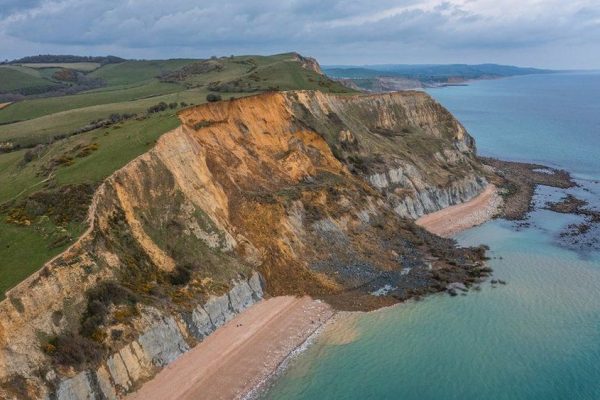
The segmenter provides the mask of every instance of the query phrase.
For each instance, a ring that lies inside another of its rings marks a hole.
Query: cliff
[[[264,294],[309,294],[342,309],[371,309],[401,301],[415,295],[443,290],[449,282],[472,282],[485,273],[481,250],[456,248],[454,242],[431,235],[414,224],[410,218],[471,198],[485,185],[472,139],[449,113],[424,93],[414,92],[367,96],[337,96],[314,92],[280,92],[193,107],[180,112],[181,126],[161,137],[154,148],[112,175],[97,189],[89,213],[90,227],[78,242],[10,292],[0,306],[0,377],[2,398],[111,399],[129,392],[232,316],[262,298]]]
[[[374,187],[384,193],[388,202],[399,216],[414,218],[470,199],[479,193],[486,185],[483,168],[475,156],[475,144],[473,139],[449,112],[423,92],[399,92],[386,94],[342,97],[319,94],[312,95],[302,92],[295,94],[297,100],[293,102],[294,116],[322,133],[331,148],[352,172],[364,178]]]

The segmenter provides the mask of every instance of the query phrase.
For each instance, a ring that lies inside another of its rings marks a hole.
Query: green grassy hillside
[[[315,89],[334,92],[350,92],[350,90],[309,69],[304,68],[295,55],[291,53],[272,56],[243,56],[204,60],[127,61],[103,65],[85,76],[104,79],[104,87],[72,95],[20,100],[0,111],[0,295],[38,269],[48,260],[68,247],[85,229],[85,214],[94,190],[101,181],[131,160],[149,150],[162,134],[178,126],[177,112],[188,105],[204,103],[209,93],[217,93],[224,99],[249,95],[268,90]],[[0,76],[11,74],[18,76],[22,85],[34,85],[46,82],[52,84],[53,73],[61,69],[57,67],[37,69],[10,66],[0,68]]]
[[[175,70],[193,62],[195,60],[187,59],[174,59],[172,60],[138,61],[127,61],[123,63],[113,64],[106,65],[90,74],[90,76],[104,79],[108,86],[128,85],[154,79],[162,73]]]
[[[29,63],[17,64],[24,67],[36,69],[57,68],[63,68],[86,72],[92,71],[100,67],[101,65],[100,63],[88,62],[78,62],[74,63]]]
[[[16,90],[38,88],[51,86],[55,86],[56,83],[44,78],[39,71],[29,68],[17,66],[0,66],[0,92],[11,92]]]
[[[40,117],[65,111],[97,105],[126,102],[149,98],[175,92],[181,91],[182,87],[179,85],[159,82],[154,80],[143,85],[127,86],[108,88],[73,95],[25,100],[19,102],[14,104],[9,108],[0,112],[0,124],[5,124],[9,122],[30,120]],[[15,126],[10,129],[5,129],[0,132],[6,132],[14,130]]]

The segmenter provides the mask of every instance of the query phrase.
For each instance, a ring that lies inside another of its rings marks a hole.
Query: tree
[[[221,101],[221,96],[218,94],[213,93],[209,93],[206,97],[206,100],[209,102],[214,102]]]

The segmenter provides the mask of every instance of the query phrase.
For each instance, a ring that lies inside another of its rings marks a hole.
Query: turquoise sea
[[[465,296],[452,297],[440,295],[371,313],[346,315],[325,330],[306,351],[293,359],[263,397],[267,399],[366,399],[557,400],[600,399],[600,251],[563,242],[558,236],[568,225],[581,220],[578,216],[557,214],[539,208],[523,223],[495,220],[461,234],[456,239],[464,245],[488,243],[495,277],[508,281],[507,285],[493,288],[487,281],[480,291],[471,291]],[[515,160],[534,161],[570,170],[582,187],[565,191],[544,187],[537,189],[535,200],[538,206],[571,193],[587,199],[594,208],[600,205],[600,73],[570,73],[520,77],[471,83],[467,86],[433,89],[428,92],[454,113],[476,139],[480,154]]]

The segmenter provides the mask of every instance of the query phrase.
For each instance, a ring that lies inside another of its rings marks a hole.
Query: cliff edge
[[[457,248],[452,240],[439,238],[414,225],[414,217],[474,198],[486,184],[471,137],[450,113],[424,93],[416,92],[350,96],[300,91],[271,93],[189,108],[179,113],[182,126],[162,136],[154,148],[117,171],[97,189],[89,212],[90,228],[77,243],[7,294],[0,306],[0,393],[3,398],[110,399],[127,394],[237,313],[267,295],[308,294],[341,309],[367,310],[399,302],[416,295],[444,290],[449,282],[471,283],[486,274],[482,249]]]

